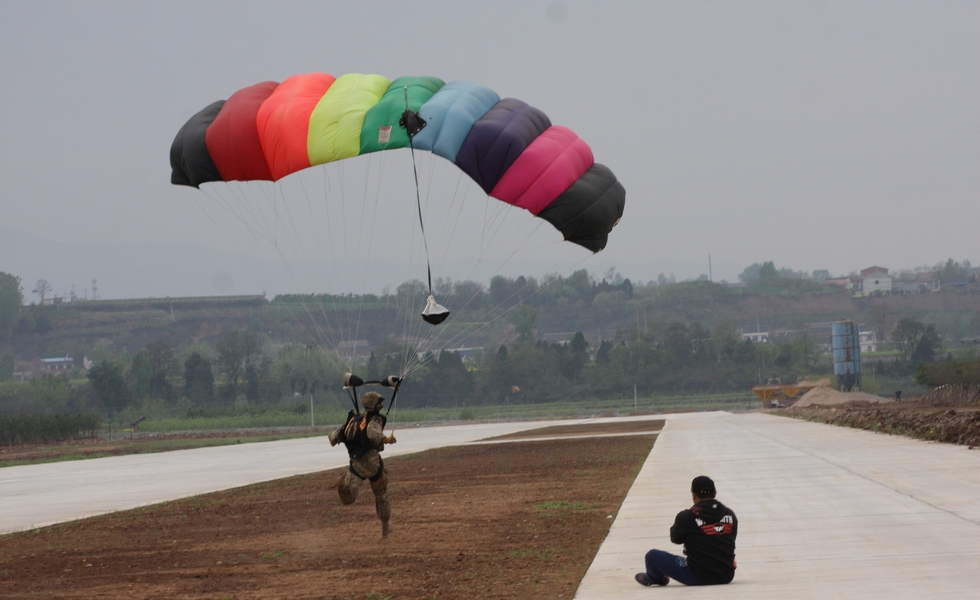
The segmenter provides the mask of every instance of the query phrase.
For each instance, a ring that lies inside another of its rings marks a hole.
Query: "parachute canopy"
[[[624,213],[625,190],[608,168],[595,162],[590,148],[569,129],[553,125],[544,113],[517,99],[501,98],[489,88],[461,81],[446,83],[434,77],[402,77],[391,81],[381,75],[309,73],[292,76],[281,83],[263,82],[235,92],[228,100],[214,102],[189,119],[179,131],[171,147],[172,184],[194,186],[217,181],[278,180],[290,174],[312,166],[379,151],[409,147],[429,151],[455,164],[494,198],[525,209],[555,226],[565,238],[596,253],[605,247],[609,233]],[[399,122],[406,108],[418,114],[427,125],[411,138]]]

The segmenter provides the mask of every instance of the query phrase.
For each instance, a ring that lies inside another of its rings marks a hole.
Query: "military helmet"
[[[368,392],[363,395],[361,403],[365,410],[372,411],[380,410],[385,399],[383,396],[375,392]]]

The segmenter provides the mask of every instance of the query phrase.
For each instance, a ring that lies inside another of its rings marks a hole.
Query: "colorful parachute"
[[[411,138],[413,148],[429,151],[454,163],[493,197],[524,209],[554,225],[567,240],[596,252],[605,247],[608,234],[623,214],[625,190],[608,168],[595,162],[590,148],[569,129],[553,125],[545,114],[517,99],[502,99],[488,88],[465,82],[446,83],[434,77],[402,77],[392,81],[380,75],[349,74],[338,77],[323,73],[294,75],[281,83],[265,82],[235,92],[227,101],[216,101],[192,117],[179,131],[171,147],[172,184],[197,187],[209,181],[276,180],[308,167],[377,151],[410,147],[409,133],[399,122],[407,106],[428,124]]]

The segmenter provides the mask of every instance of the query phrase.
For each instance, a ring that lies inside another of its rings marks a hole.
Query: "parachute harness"
[[[424,228],[424,223],[421,205],[418,172],[414,151],[414,136],[426,126],[426,121],[417,113],[410,109],[408,97],[408,86],[404,86],[405,109],[399,121],[399,125],[405,129],[408,135],[412,161],[420,226],[425,253],[426,257],[429,295],[426,306],[422,312],[422,319],[433,325],[441,324],[449,315],[450,311],[436,302],[433,291],[431,269],[431,265]]]
[[[353,414],[360,415],[360,407],[357,400],[358,388],[363,385],[380,385],[384,387],[389,387],[393,389],[389,404],[383,415],[386,424],[390,412],[394,407],[397,394],[405,377],[391,376],[375,381],[365,381],[359,377],[349,372],[344,374],[344,384],[343,388],[347,391],[354,408]],[[366,429],[367,423],[366,419],[361,421],[361,430]],[[393,426],[389,437],[393,438]]]

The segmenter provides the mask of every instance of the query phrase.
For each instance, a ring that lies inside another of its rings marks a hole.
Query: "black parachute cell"
[[[625,204],[625,190],[610,169],[600,164],[596,163],[567,190],[537,215],[550,223],[560,231],[566,240],[580,245],[594,252],[598,252],[605,247],[609,233],[622,216]]]
[[[203,183],[223,180],[209,153],[206,144],[206,132],[226,101],[221,100],[213,103],[194,115],[179,131],[173,142],[170,153],[170,160],[172,169],[171,184],[198,187]]]

